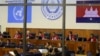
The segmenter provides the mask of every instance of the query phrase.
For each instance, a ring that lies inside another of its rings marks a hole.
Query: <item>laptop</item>
[[[42,53],[47,53],[49,51],[46,49],[40,49],[38,50]]]
[[[59,51],[62,52],[62,48],[58,48]]]

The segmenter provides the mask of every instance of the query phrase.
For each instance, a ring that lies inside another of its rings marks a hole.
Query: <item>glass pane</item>
[[[6,0],[0,0],[0,4],[7,4]]]
[[[34,3],[37,4],[37,3],[40,4],[62,4],[62,1],[64,0],[34,0],[33,5]]]
[[[27,0],[28,3],[37,4],[61,4],[63,0]],[[0,0],[0,4],[7,4],[10,3],[8,4],[13,3],[24,3],[24,0]]]
[[[36,28],[62,28],[62,7],[58,6],[32,6],[32,23],[27,25],[29,26],[27,27]],[[36,24],[37,24],[37,25],[36,26]]]
[[[13,4],[17,3],[16,4],[20,3],[24,3],[24,0],[0,0],[0,4],[8,4],[15,3]],[[35,2],[35,0],[27,0],[27,3],[31,3]]]
[[[66,6],[66,29],[70,29],[80,27],[76,25],[79,25],[77,24],[76,23],[76,6]]]
[[[66,0],[66,4],[76,4],[76,0]]]
[[[100,0],[76,0],[78,4],[100,4]]]
[[[18,20],[14,18],[13,11],[14,10],[10,11],[12,10],[9,10],[8,6],[0,6],[0,12],[1,10],[0,17],[0,21],[1,29],[1,33],[5,32],[6,31],[10,33],[8,34],[12,37],[10,38],[13,38],[15,33],[13,29],[13,32],[10,32],[6,29],[9,28],[23,28],[23,23],[15,23],[19,21]],[[3,35],[5,38],[9,38],[7,37]],[[16,13],[16,15],[17,15],[17,14]],[[9,23],[9,21],[10,21],[10,22]],[[11,22],[12,22],[12,23],[11,24]]]

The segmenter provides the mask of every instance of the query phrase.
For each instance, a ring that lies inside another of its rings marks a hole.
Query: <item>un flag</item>
[[[8,6],[8,23],[23,23],[24,15],[24,6]],[[32,12],[31,14],[32,9],[31,6],[27,6],[27,23],[31,23],[31,18]]]

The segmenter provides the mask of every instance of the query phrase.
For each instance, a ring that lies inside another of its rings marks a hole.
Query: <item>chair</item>
[[[44,32],[44,36],[46,39],[50,39],[51,34],[47,32],[45,34]]]
[[[16,46],[16,44],[15,43],[11,43],[10,46],[10,48],[15,48]]]
[[[10,38],[9,32],[3,32],[3,35],[1,35],[5,38]]]
[[[56,33],[60,40],[61,38],[62,40],[62,33]]]
[[[35,39],[36,35],[36,33],[31,33],[30,39]]]

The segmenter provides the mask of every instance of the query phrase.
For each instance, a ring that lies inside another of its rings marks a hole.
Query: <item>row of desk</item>
[[[96,54],[96,43],[94,42],[86,42],[88,41],[84,42],[72,41],[65,41],[65,45],[68,45],[66,46],[70,49],[69,50],[77,52],[78,47],[81,46],[83,46],[81,47],[85,50],[85,54],[87,54],[88,51],[93,52],[91,53]],[[50,42],[52,45],[57,47],[58,43],[61,43],[61,40],[39,40],[27,39],[27,41],[29,41],[33,44],[38,45],[42,44],[45,45],[45,43]],[[0,48],[0,55],[5,53],[9,51],[10,50],[16,49],[14,48]],[[18,42],[22,39],[10,39],[12,43],[13,42],[15,43],[18,44]],[[4,41],[6,41],[8,39],[0,38]],[[19,52],[19,49],[18,50]],[[22,50],[22,49],[21,48],[21,50]]]

